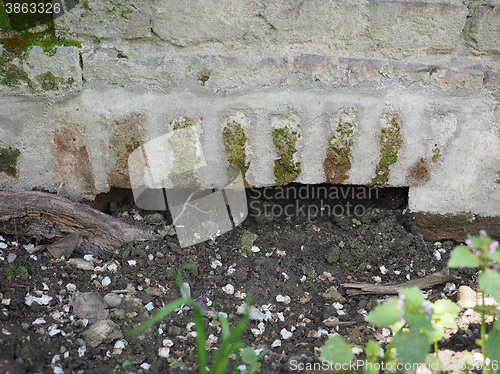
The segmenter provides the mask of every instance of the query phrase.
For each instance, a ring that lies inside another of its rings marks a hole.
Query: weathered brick
[[[78,2],[78,5],[69,12],[60,17],[54,19],[55,26],[59,33],[63,33],[69,37],[76,37],[89,36],[91,40],[95,38],[110,39],[125,39],[151,37],[152,14],[151,1],[147,0],[136,0],[138,1],[124,0],[119,2],[96,0],[87,0]]]
[[[491,52],[500,53],[500,1],[489,1],[487,4],[478,6],[474,13],[473,23],[469,35],[474,40],[474,46],[478,51],[485,52]]]

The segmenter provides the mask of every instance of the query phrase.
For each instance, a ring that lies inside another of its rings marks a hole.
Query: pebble
[[[333,303],[337,302],[342,304],[346,302],[346,300],[338,291],[336,287],[332,286],[327,291],[322,294],[321,295],[325,302],[329,303]]]
[[[70,258],[68,261],[69,264],[76,267],[77,268],[83,270],[90,270],[90,271],[94,270],[94,266],[89,262],[83,259],[79,258]]]
[[[0,249],[6,249],[8,246],[6,243],[0,242]]]
[[[464,285],[459,287],[457,294],[457,305],[461,310],[474,308],[476,305],[476,299],[477,297],[476,292],[469,287]]]
[[[161,290],[159,288],[150,286],[151,287],[149,287],[145,289],[145,293],[151,296],[162,296],[163,294]]]
[[[118,307],[121,303],[122,301],[122,297],[116,293],[110,292],[103,297],[103,299],[108,306],[112,308]]]
[[[122,338],[123,336],[119,326],[114,322],[110,320],[100,320],[93,325],[82,334],[87,344],[95,348],[101,344],[105,342],[111,342],[114,340]]]
[[[7,262],[10,263],[14,262],[17,257],[18,256],[14,253],[9,253],[7,257]]]

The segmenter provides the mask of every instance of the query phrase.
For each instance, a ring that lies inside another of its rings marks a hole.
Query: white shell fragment
[[[227,284],[226,286],[222,287],[222,290],[228,294],[230,295],[234,294],[234,286],[230,285],[232,284]]]
[[[281,341],[280,339],[276,339],[271,345],[272,348],[280,347],[281,345]]]
[[[290,296],[284,296],[280,294],[276,296],[276,300],[277,302],[281,302],[285,304],[289,304],[291,301],[291,300]]]
[[[284,328],[280,331],[280,333],[283,339],[288,339],[293,335],[292,332],[289,331]]]
[[[383,265],[379,267],[381,274],[385,275],[386,273],[387,275],[388,270],[384,267],[386,266],[384,266]]]
[[[260,252],[260,248],[256,246],[252,246],[251,250],[253,253],[257,253]]]

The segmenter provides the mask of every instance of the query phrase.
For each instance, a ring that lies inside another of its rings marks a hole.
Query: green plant
[[[352,219],[353,227],[356,227],[361,225],[361,221],[357,220],[359,219],[353,218]]]
[[[177,271],[176,280],[180,290],[182,297],[169,303],[149,319],[136,327],[123,333],[124,336],[129,336],[145,330],[161,320],[166,316],[175,310],[185,305],[191,305],[193,312],[197,334],[196,338],[199,370],[200,374],[211,374],[226,373],[229,365],[229,360],[232,355],[236,356],[234,373],[236,373],[239,361],[242,359],[244,363],[251,366],[243,372],[248,374],[258,372],[261,364],[257,362],[266,352],[257,355],[250,347],[243,349],[244,344],[241,340],[241,336],[250,320],[249,315],[249,295],[245,301],[246,308],[242,319],[232,330],[227,319],[222,313],[218,315],[222,332],[222,342],[212,363],[209,369],[207,363],[205,344],[206,339],[205,326],[203,320],[201,309],[191,296],[188,285],[182,281],[181,272],[185,269],[194,269],[193,264],[186,264]],[[253,354],[249,351],[252,350]]]
[[[396,333],[384,352],[375,341],[369,341],[363,349],[366,355],[363,370],[364,374],[373,374],[383,371],[390,373],[403,370],[407,373],[415,372],[419,365],[424,362],[434,371],[442,371],[442,365],[438,357],[438,342],[444,337],[444,328],[457,329],[456,320],[459,310],[454,302],[446,299],[438,300],[434,303],[426,301],[418,287],[399,289],[399,297],[389,299],[378,306],[368,314],[367,321],[377,326],[390,328]],[[491,363],[483,366],[483,372],[499,369],[500,355],[500,322],[496,320],[490,333],[486,334],[485,315],[497,316],[498,310],[493,306],[485,306],[484,295],[488,294],[500,301],[500,273],[494,263],[500,263],[499,242],[491,239],[483,229],[478,236],[469,236],[464,245],[457,246],[452,252],[448,264],[449,268],[474,268],[479,266],[481,270],[478,279],[479,286],[483,292],[483,302],[473,309],[482,315],[481,338],[477,342],[482,349],[484,359]],[[352,349],[353,345],[347,343],[343,337],[338,335],[329,339],[322,348],[321,359],[326,360],[335,365],[349,363],[353,358]],[[474,362],[472,356],[467,353],[461,357],[460,364]],[[431,343],[434,347],[434,355],[429,354]],[[460,370],[469,369],[464,366]]]
[[[496,366],[500,360],[500,323],[498,319],[494,322],[493,327],[488,336],[486,333],[486,326],[485,319],[486,315],[497,316],[498,310],[493,306],[485,306],[485,294],[488,294],[497,300],[500,300],[500,271],[492,269],[495,263],[500,263],[500,251],[497,251],[500,243],[490,238],[484,230],[481,230],[479,236],[469,236],[464,245],[460,245],[454,249],[450,256],[448,267],[453,268],[475,268],[479,266],[481,270],[477,280],[482,293],[482,303],[473,309],[481,314],[481,337],[477,342],[482,349],[483,358],[489,358]],[[490,370],[488,369],[498,370],[498,367],[493,367],[485,366],[483,372]]]

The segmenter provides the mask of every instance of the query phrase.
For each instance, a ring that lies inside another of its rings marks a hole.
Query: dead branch
[[[397,294],[399,289],[405,288],[416,287],[423,289],[430,288],[436,285],[457,279],[457,277],[449,273],[449,269],[444,269],[443,271],[421,278],[408,281],[403,283],[392,285],[380,285],[365,283],[351,283],[343,284],[344,287],[347,288],[346,293],[351,296],[363,294]]]
[[[0,191],[0,232],[25,237],[34,238],[38,240],[45,239],[60,239],[72,233],[80,233],[83,237],[83,241],[79,247],[84,252],[92,253],[106,257],[115,249],[119,248],[130,242],[151,239],[151,234],[128,224],[123,221],[106,214],[86,205],[69,200],[60,196],[35,191],[11,193]]]

